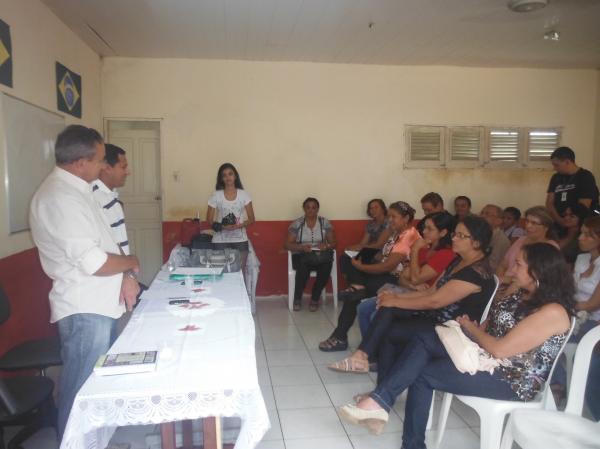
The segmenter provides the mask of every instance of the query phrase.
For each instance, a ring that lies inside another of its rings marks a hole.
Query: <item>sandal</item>
[[[340,361],[328,365],[328,369],[339,372],[344,372],[360,374],[367,374],[369,371],[369,365],[368,361],[351,357],[348,357]]]
[[[301,309],[301,303],[299,302],[294,302],[293,307],[293,311],[300,311]]]
[[[348,342],[340,340],[334,337],[331,337],[324,341],[319,344],[319,349],[324,352],[328,352],[345,351],[348,347]]]
[[[315,302],[311,301],[309,305],[309,311],[311,312],[315,312],[317,311],[319,306],[319,302],[317,301]]]

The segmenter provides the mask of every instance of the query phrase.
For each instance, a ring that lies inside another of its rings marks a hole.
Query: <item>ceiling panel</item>
[[[43,0],[62,20],[102,56],[237,59],[276,61],[310,61],[342,63],[409,65],[420,64],[509,67],[600,68],[600,0],[551,0],[546,8],[532,13],[520,14],[507,10],[506,0],[169,0]],[[555,29],[562,34],[559,42],[543,40],[544,31]]]

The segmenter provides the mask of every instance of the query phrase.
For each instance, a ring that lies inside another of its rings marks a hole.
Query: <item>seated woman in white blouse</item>
[[[577,341],[589,330],[600,322],[600,290],[598,286],[600,282],[600,216],[585,218],[579,238],[579,247],[583,253],[578,256],[575,263],[574,272],[574,278],[576,285],[576,291],[575,298],[577,302],[575,310],[584,311],[589,314],[589,318],[579,327],[579,331],[576,336]]]
[[[572,342],[579,342],[586,333],[600,323],[600,216],[585,218],[579,238],[579,247],[582,253],[577,257],[574,268],[574,278],[576,290],[575,295],[576,304],[575,309],[579,312],[578,325],[570,340]],[[566,372],[563,366],[558,364],[553,377],[553,389],[560,395],[566,392]],[[588,393],[593,390],[600,391],[600,379],[593,379],[590,375]],[[590,410],[595,406],[595,416],[600,417],[600,403],[594,404],[589,401]]]

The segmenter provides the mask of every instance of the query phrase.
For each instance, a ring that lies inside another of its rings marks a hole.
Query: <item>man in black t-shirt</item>
[[[593,174],[588,170],[578,167],[575,163],[575,153],[568,147],[559,147],[551,154],[551,162],[556,172],[552,177],[549,184],[547,192],[546,206],[549,210],[553,218],[558,225],[564,227],[565,223],[562,216],[566,209],[573,206],[578,203],[584,205],[591,213],[598,208],[599,191]]]

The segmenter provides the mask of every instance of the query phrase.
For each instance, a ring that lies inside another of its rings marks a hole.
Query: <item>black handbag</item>
[[[212,235],[200,233],[192,237],[190,245],[191,249],[213,249],[212,240]]]
[[[292,255],[292,269],[297,270],[301,265],[312,266],[316,266],[333,262],[333,249],[328,249],[326,250],[314,250],[309,252],[297,253]],[[323,231],[323,224],[324,222],[322,217],[318,217],[322,240],[321,238],[322,243],[326,240]],[[305,223],[303,219],[300,229],[300,233],[296,243],[301,243],[302,239],[302,234]]]

